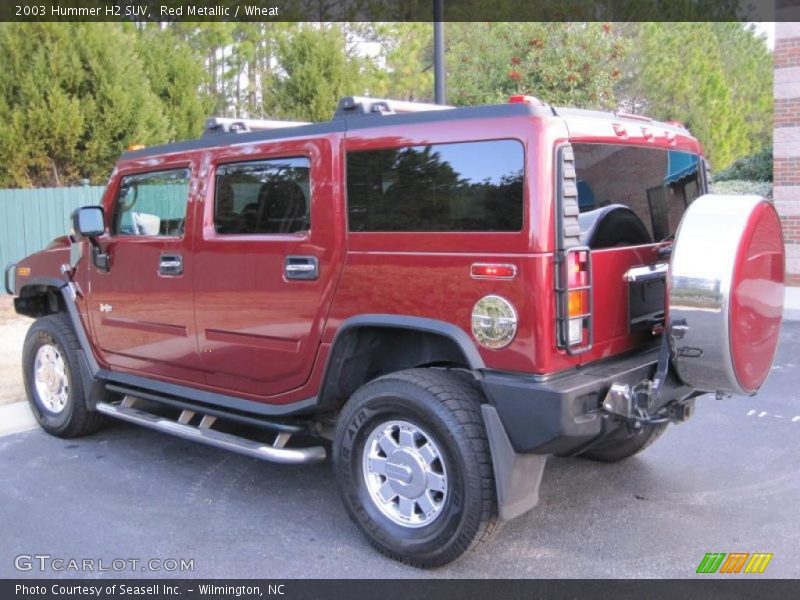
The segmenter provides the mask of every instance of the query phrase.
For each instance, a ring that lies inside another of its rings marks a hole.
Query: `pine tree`
[[[201,92],[207,76],[202,60],[203,57],[191,47],[174,26],[163,26],[155,23],[149,23],[140,27],[137,39],[137,51],[142,60],[144,70],[149,82],[149,87],[158,98],[165,116],[170,125],[173,139],[185,139],[198,136],[202,131],[204,120],[211,114],[212,102],[210,96]]]
[[[771,101],[772,75],[771,58],[764,42],[741,23],[648,23],[628,26],[637,50],[627,67],[627,76],[621,81],[618,92],[627,108],[634,104],[635,110],[655,118],[681,121],[700,140],[714,169],[723,169],[734,160],[769,145],[771,130]]]
[[[13,23],[0,26],[0,92],[3,102],[0,106],[0,184],[8,186],[72,185],[85,177],[96,183],[103,182],[115,159],[131,143],[153,143],[170,139],[172,132],[158,100],[152,92],[136,51],[135,33],[130,26],[104,23]]]
[[[344,33],[338,25],[302,25],[284,35],[278,42],[278,61],[281,74],[275,78],[269,94],[265,93],[264,101],[266,112],[277,117],[312,121],[329,120],[340,98],[349,95],[359,95],[365,93],[360,84],[358,62],[347,56]]]

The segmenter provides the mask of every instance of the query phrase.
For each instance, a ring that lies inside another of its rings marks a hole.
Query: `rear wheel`
[[[40,318],[29,329],[23,347],[23,375],[27,396],[33,413],[42,428],[50,434],[64,438],[78,437],[94,432],[107,422],[105,415],[87,410],[77,356],[79,344],[69,321],[63,312]]]
[[[618,462],[640,453],[654,443],[666,430],[667,424],[647,425],[632,435],[625,431],[612,438],[608,441],[581,453],[579,457],[601,462]]]
[[[435,369],[413,369],[387,375],[370,382],[357,391],[345,406],[338,420],[334,443],[334,466],[341,495],[348,513],[372,544],[385,555],[411,565],[425,568],[441,566],[454,560],[467,550],[489,538],[497,524],[495,488],[490,453],[480,409],[481,394],[474,384],[451,373]]]

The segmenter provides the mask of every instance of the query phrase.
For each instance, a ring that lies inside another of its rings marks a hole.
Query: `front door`
[[[198,355],[194,322],[192,280],[194,270],[191,249],[191,227],[189,194],[190,164],[182,163],[171,167],[161,165],[157,171],[123,173],[114,179],[109,190],[111,200],[105,202],[109,230],[97,240],[110,259],[108,272],[92,266],[88,294],[90,317],[102,357],[113,369],[189,383],[202,382],[203,376]]]
[[[224,392],[239,392],[263,400],[299,388],[310,378],[341,261],[344,225],[340,199],[337,198],[341,169],[338,149],[341,135],[333,134],[324,138],[254,144],[243,152],[241,146],[216,152],[206,184],[203,228],[196,247],[195,305],[199,346],[208,384]]]

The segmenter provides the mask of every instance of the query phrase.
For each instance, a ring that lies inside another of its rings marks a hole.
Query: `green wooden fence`
[[[99,203],[104,189],[102,186],[86,186],[82,187],[23,189],[0,189],[0,266],[5,267],[9,262],[16,261],[47,246],[52,239],[68,233],[71,229],[70,216],[73,210],[81,206]]]

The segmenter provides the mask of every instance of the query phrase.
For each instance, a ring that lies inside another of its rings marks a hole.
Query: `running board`
[[[188,424],[196,414],[191,411],[184,410],[177,421],[132,407],[135,399],[127,395],[119,405],[99,401],[96,406],[97,411],[108,416],[184,438],[266,461],[285,464],[296,464],[318,462],[325,459],[327,451],[321,446],[302,448],[285,448],[291,434],[283,432],[278,433],[273,444],[269,445],[212,429],[217,417],[205,415],[197,427]]]
[[[106,390],[130,397],[152,401],[182,410],[192,411],[201,414],[214,416],[228,421],[232,421],[251,426],[290,433],[302,433],[308,430],[308,425],[292,418],[273,418],[256,415],[249,415],[219,407],[213,407],[185,399],[177,398],[114,383],[107,383],[105,386]]]

